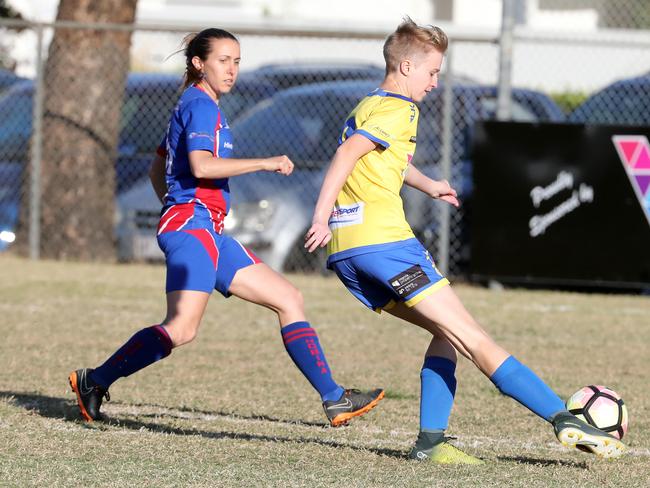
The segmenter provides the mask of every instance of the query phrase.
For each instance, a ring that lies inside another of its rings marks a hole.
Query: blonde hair
[[[411,56],[422,53],[427,53],[432,50],[436,50],[444,54],[448,46],[448,37],[440,28],[432,25],[426,26],[418,26],[411,18],[407,16],[394,32],[388,36],[384,44],[383,51],[387,73],[396,71],[401,61]]]

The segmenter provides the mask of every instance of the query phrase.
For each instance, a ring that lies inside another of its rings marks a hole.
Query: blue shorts
[[[215,289],[225,296],[229,296],[228,290],[236,272],[240,269],[261,262],[254,254],[235,239],[229,236],[218,234],[211,229],[189,229],[184,230],[165,232],[158,235],[158,243],[166,258],[167,273],[166,288],[167,293],[182,290],[192,290],[210,293]]]
[[[449,284],[436,267],[429,253],[416,238],[411,238],[385,250],[380,250],[352,256],[331,262],[330,266],[351,293],[368,307],[378,312],[384,309],[388,310],[398,302],[402,302],[407,306],[413,306],[440,288]]]

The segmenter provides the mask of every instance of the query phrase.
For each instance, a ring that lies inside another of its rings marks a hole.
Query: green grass
[[[466,360],[459,362],[459,388],[450,427],[458,445],[488,461],[483,467],[439,467],[409,461],[404,457],[415,438],[418,426],[419,370],[428,341],[426,333],[389,316],[372,314],[349,295],[335,278],[296,276],[290,278],[304,293],[309,317],[318,331],[337,381],[348,387],[385,387],[388,396],[375,410],[343,429],[328,428],[318,397],[284,352],[275,315],[265,309],[214,294],[196,341],[173,352],[169,358],[113,385],[105,411],[111,420],[90,425],[81,422],[66,379],[70,370],[99,364],[138,329],[158,322],[164,315],[164,268],[156,266],[35,262],[0,256],[0,486],[213,486],[236,487],[267,486],[415,487],[446,486],[647,486],[650,467],[647,372],[650,362],[650,301],[649,297],[512,290],[497,292],[462,285],[456,289],[468,308],[499,342],[536,371],[565,398],[585,384],[606,384],[624,396],[632,423],[625,440],[631,451],[619,460],[605,461],[559,446],[548,425],[511,400],[504,397]]]

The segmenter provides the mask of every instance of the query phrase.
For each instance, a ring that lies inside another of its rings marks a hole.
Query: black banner
[[[494,279],[506,283],[527,283],[650,288],[650,127],[625,127],[485,122],[476,126],[473,153],[474,194],[472,200],[471,277],[478,280]]]

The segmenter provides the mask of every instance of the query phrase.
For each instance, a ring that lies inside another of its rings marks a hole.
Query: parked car
[[[6,69],[0,68],[0,93],[1,93],[11,86],[22,81],[26,80],[26,78],[21,77],[17,75],[11,71]]]
[[[120,195],[143,181],[148,181],[147,173],[153,154],[163,135],[173,108],[180,94],[181,79],[178,75],[166,74],[143,74],[133,73],[128,75],[121,115],[121,123],[118,147],[118,156],[115,162],[116,176],[116,194]],[[17,221],[24,170],[29,160],[29,142],[32,130],[34,82],[30,80],[14,84],[0,97],[0,251],[12,242]],[[264,81],[248,80],[238,84],[230,95],[222,100],[221,107],[231,121],[248,107],[273,94],[276,90],[274,86]]]
[[[573,111],[568,117],[568,122],[575,123],[633,125],[650,126],[650,73],[642,76],[617,81],[592,95]]]
[[[263,80],[271,84],[279,90],[307,84],[341,80],[375,80],[383,78],[385,72],[384,68],[374,64],[360,62],[356,63],[337,61],[323,61],[318,62],[275,63],[263,65],[251,71],[241,73],[240,80]]]
[[[341,81],[300,86],[278,92],[271,98],[260,103],[241,116],[232,126],[235,157],[248,158],[277,154],[288,154],[296,165],[291,177],[284,177],[271,173],[256,173],[232,178],[230,183],[233,205],[226,222],[226,230],[252,249],[273,268],[286,270],[322,267],[324,256],[321,252],[316,259],[304,252],[303,236],[311,221],[313,209],[325,171],[335,150],[344,119],[362,97],[374,89],[382,79],[371,81]],[[496,110],[496,87],[471,84],[454,85],[453,164],[462,169],[453,182],[460,192],[461,199],[466,199],[471,192],[471,168],[469,153],[472,126],[475,120],[493,118]],[[438,177],[437,163],[440,157],[441,137],[442,89],[435,91],[422,103],[417,147],[414,162],[420,169],[434,177]],[[142,249],[154,247],[141,242],[152,239],[160,207],[151,189],[143,187],[134,189],[122,198],[122,208],[135,212],[129,231],[136,235]],[[513,119],[524,121],[559,121],[563,119],[562,110],[543,94],[534,91],[513,89]],[[411,191],[404,194],[407,216],[417,234],[422,235],[433,225],[428,206],[433,204],[418,192]]]

